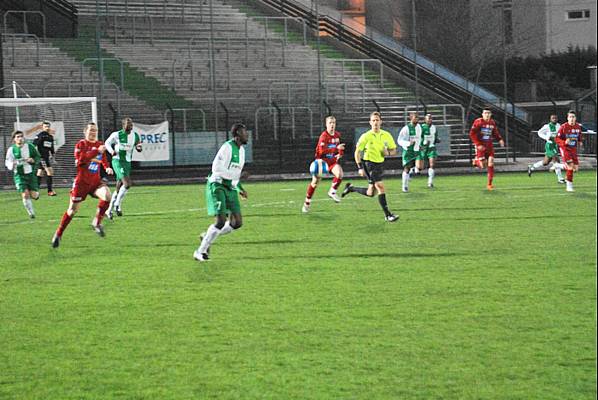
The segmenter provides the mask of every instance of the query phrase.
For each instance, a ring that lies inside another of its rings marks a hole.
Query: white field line
[[[252,204],[250,203],[244,203],[243,208],[281,207],[295,207],[303,202],[303,198],[297,200],[279,201]],[[190,213],[194,212],[205,211],[207,207],[196,208],[178,209],[163,211],[146,211],[127,214],[133,216],[145,216],[180,213]],[[521,195],[510,194],[511,198],[534,198],[560,196],[571,196],[572,194],[565,192],[564,187],[562,193],[546,193],[538,192]],[[0,222],[0,226],[5,226],[36,223],[39,219],[35,220],[25,219],[23,221],[11,222]],[[496,191],[523,190],[549,188],[553,187],[506,187],[494,190]],[[407,197],[412,193],[418,193],[412,191],[406,194],[399,192],[387,192],[387,196],[396,196]],[[463,190],[443,190],[437,194],[452,193],[462,193]],[[325,201],[332,202],[329,198],[322,198],[320,199],[312,199],[312,203]],[[342,201],[354,202],[352,200],[358,198],[356,194]],[[454,201],[464,201],[468,199],[467,197],[450,198]],[[60,218],[44,220],[41,222],[59,222]],[[595,186],[587,185],[580,185],[575,188],[589,188]],[[422,187],[421,193],[430,193],[429,189]],[[480,187],[469,191],[482,191],[486,189]],[[582,193],[596,195],[596,191],[591,192],[584,192]],[[409,212],[409,209],[403,209],[402,212]]]

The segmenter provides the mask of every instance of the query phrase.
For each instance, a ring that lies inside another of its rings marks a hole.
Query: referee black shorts
[[[371,184],[382,181],[383,175],[384,175],[383,170],[383,162],[379,163],[372,162],[365,160],[363,166],[364,164],[364,171],[368,180],[368,183]]]
[[[42,155],[40,162],[39,169],[52,167],[52,165],[51,158],[49,154],[42,154],[41,157]]]

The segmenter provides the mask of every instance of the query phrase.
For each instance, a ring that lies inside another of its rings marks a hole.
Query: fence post
[[[282,160],[283,159],[282,152],[282,119],[281,110],[279,106],[274,102],[272,102],[272,106],[276,109],[277,120],[274,126],[275,128],[275,141],[277,137],[276,133],[278,129],[279,133],[280,131],[280,137],[278,137],[278,146],[279,164],[279,168],[282,168],[283,163]]]
[[[171,140],[172,146],[172,164],[173,170],[176,169],[176,158],[175,137],[175,114],[173,109],[169,103],[166,103],[166,107],[170,112],[171,116],[170,125]]]

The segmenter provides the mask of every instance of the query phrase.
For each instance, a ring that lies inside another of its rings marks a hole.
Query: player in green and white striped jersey
[[[248,133],[244,124],[236,123],[231,130],[233,138],[222,145],[212,163],[212,172],[208,177],[206,185],[206,199],[208,215],[215,216],[215,221],[201,236],[201,243],[198,249],[193,254],[195,261],[207,261],[210,247],[217,237],[229,233],[242,226],[241,209],[238,196],[247,199],[247,193],[239,182],[245,161],[245,150],[242,146],[248,143]]]
[[[12,137],[14,144],[9,147],[6,155],[5,162],[6,168],[14,173],[14,180],[16,188],[21,194],[23,204],[30,218],[35,218],[35,213],[31,199],[37,200],[39,196],[38,179],[34,172],[36,166],[39,162],[41,157],[35,145],[25,141],[24,132],[17,130],[12,133]]]
[[[117,181],[117,185],[109,207],[106,214],[110,220],[113,218],[113,211],[119,216],[122,216],[121,205],[124,198],[127,192],[132,185],[132,181],[130,175],[133,150],[142,151],[141,141],[139,134],[133,131],[133,122],[131,118],[127,117],[122,119],[122,129],[112,133],[105,142],[106,149],[112,156],[112,167],[116,176]]]
[[[422,134],[422,129],[418,122],[419,122],[419,117],[417,112],[409,112],[409,118],[410,122],[401,129],[397,138],[397,143],[402,149],[402,163],[403,167],[402,180],[402,192],[408,192],[409,188],[410,173],[410,169],[415,166],[415,163],[420,151],[420,146]]]
[[[436,145],[438,141],[436,126],[432,123],[432,115],[428,113],[425,115],[423,124],[421,124],[422,134],[419,153],[416,158],[416,163],[415,168],[419,171],[423,170],[425,166],[425,161],[428,160],[428,187],[433,188],[434,186],[433,181],[435,174],[434,166],[437,155]]]
[[[564,164],[560,163],[558,146],[555,140],[559,130],[560,126],[558,122],[558,116],[551,113],[549,123],[545,124],[538,132],[538,136],[546,141],[545,148],[545,154],[543,159],[532,164],[528,165],[528,176],[531,176],[536,169],[546,166],[552,161],[551,169],[554,169],[559,183],[565,183],[565,180],[562,175],[562,169],[566,167]]]

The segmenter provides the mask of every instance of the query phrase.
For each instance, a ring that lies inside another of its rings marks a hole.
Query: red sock
[[[308,186],[307,190],[306,199],[309,200],[310,200],[313,195],[313,194],[315,191],[316,187],[312,186],[311,183]]]
[[[331,188],[336,191],[340,185],[342,181],[342,178],[333,177]]]
[[[95,216],[96,224],[97,225],[101,224],[101,222],[105,214],[105,213],[109,206],[110,202],[102,200],[99,200],[98,205],[97,211]]]
[[[492,185],[494,174],[494,167],[492,166],[488,166],[488,184],[491,185]]]
[[[571,169],[567,169],[566,175],[567,179],[567,181],[572,182],[573,182],[573,170]]]
[[[70,222],[71,222],[72,218],[67,212],[65,212],[62,217],[61,221],[56,232],[57,235],[61,237],[64,231]]]

